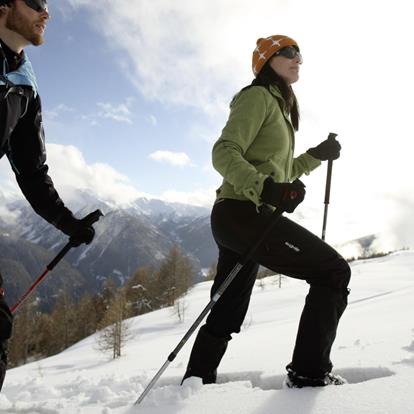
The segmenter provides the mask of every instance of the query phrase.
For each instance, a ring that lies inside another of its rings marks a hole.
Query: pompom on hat
[[[273,35],[266,38],[260,38],[256,41],[257,46],[253,52],[252,59],[252,69],[255,77],[256,77],[264,65],[276,52],[285,47],[290,46],[294,46],[299,49],[297,42],[291,38],[283,35]]]

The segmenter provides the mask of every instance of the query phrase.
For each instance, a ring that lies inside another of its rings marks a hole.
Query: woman
[[[217,272],[212,289],[213,294],[236,264],[268,224],[274,208],[292,213],[305,196],[305,186],[297,178],[304,174],[308,174],[325,160],[339,158],[341,146],[337,141],[326,140],[294,159],[294,130],[298,130],[299,122],[298,104],[291,85],[298,80],[302,60],[297,43],[287,36],[276,35],[257,40],[257,46],[253,53],[253,70],[255,77],[251,85],[241,90],[232,100],[229,119],[213,149],[213,165],[224,178],[222,185],[217,191],[217,199],[211,214],[212,231],[219,250]],[[330,353],[339,320],[347,304],[350,270],[346,261],[333,249],[307,230],[282,215],[266,239],[230,285],[211,311],[204,326],[200,328],[194,344],[184,379],[193,376],[202,378],[204,384],[215,382],[219,363],[225,352],[232,333],[238,333],[246,314],[259,265],[291,277],[306,280],[310,287],[300,321],[292,360],[287,367],[286,383],[289,387],[320,386],[343,383],[343,379],[331,373]]]

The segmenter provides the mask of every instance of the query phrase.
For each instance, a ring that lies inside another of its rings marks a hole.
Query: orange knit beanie
[[[252,60],[252,67],[255,78],[256,77],[266,62],[279,50],[285,47],[290,46],[296,46],[299,50],[299,48],[295,40],[286,36],[282,35],[273,35],[266,38],[259,38],[256,43],[257,45],[256,49],[253,51]]]

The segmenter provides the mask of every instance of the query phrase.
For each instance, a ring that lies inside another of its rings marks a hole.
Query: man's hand
[[[89,215],[81,219],[75,218],[71,212],[67,210],[67,212],[59,221],[56,226],[60,230],[64,233],[69,236],[69,240],[73,247],[76,247],[82,244],[90,244],[94,237],[95,231],[89,219]]]

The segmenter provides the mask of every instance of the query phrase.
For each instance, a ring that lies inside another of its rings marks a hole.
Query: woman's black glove
[[[339,158],[340,154],[341,146],[339,142],[335,139],[327,139],[321,143],[317,146],[309,149],[306,152],[315,158],[322,161],[329,160],[335,160]]]
[[[265,203],[270,204],[280,209],[289,213],[292,213],[295,209],[304,199],[306,191],[305,190],[305,186],[299,179],[291,183],[277,183],[269,176],[264,182],[263,190],[261,196],[261,200]]]
[[[91,243],[95,235],[95,231],[92,225],[85,221],[85,219],[76,219],[68,209],[56,225],[57,228],[69,236],[70,238],[69,240],[73,247],[76,247],[84,243],[89,244]]]

